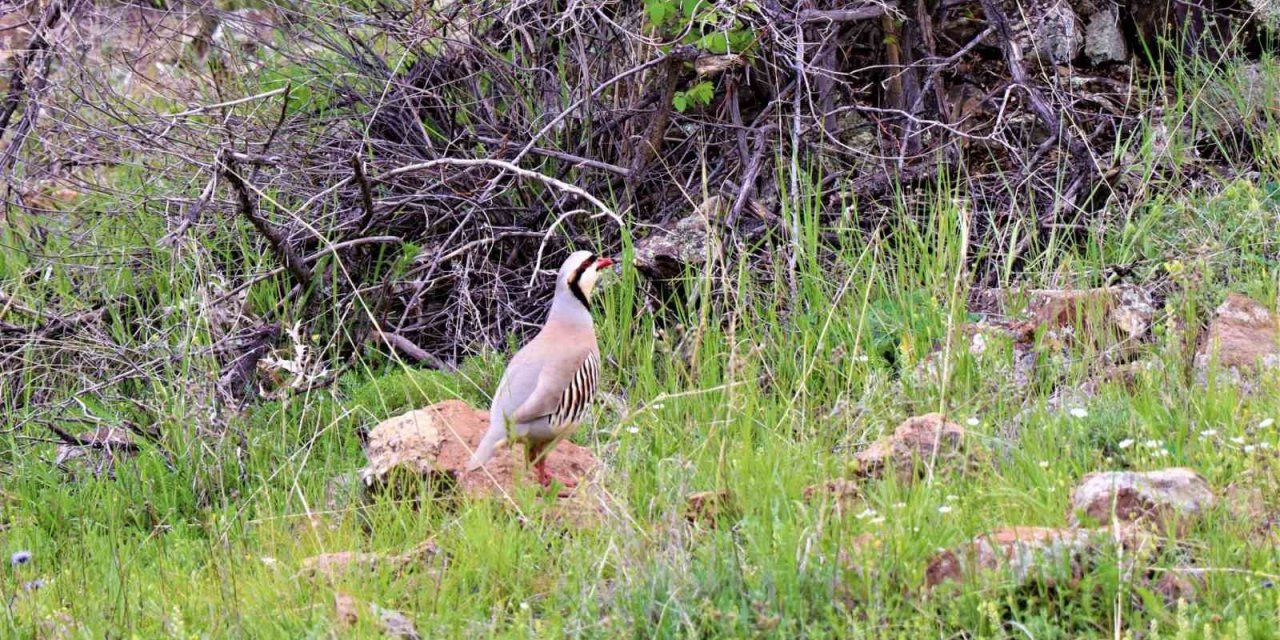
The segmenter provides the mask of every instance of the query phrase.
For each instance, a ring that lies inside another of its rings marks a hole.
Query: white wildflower
[[[1272,427],[1275,423],[1275,420],[1272,418],[1266,418],[1259,423],[1258,427],[1264,429]]]
[[[1123,440],[1118,443],[1118,447],[1121,449],[1126,449],[1133,446],[1136,442],[1132,439],[1127,438]]]
[[[982,333],[978,333],[973,336],[969,351],[972,355],[979,356],[985,352],[987,347],[986,337]]]
[[[858,520],[865,519],[869,517],[873,517],[877,515],[877,512],[872,509],[868,508],[855,516]]]
[[[1050,464],[1048,461],[1043,460],[1038,463],[1038,464],[1040,468],[1045,469],[1049,468]]]
[[[966,424],[971,427],[976,427],[982,422],[976,417],[971,417],[966,420]]]
[[[1243,451],[1250,454],[1254,452],[1257,448],[1255,445],[1247,445],[1243,447]]]
[[[627,432],[630,434],[637,434],[641,431],[640,430],[637,426],[632,426],[627,428]]]
[[[938,513],[945,514],[949,513],[954,509],[948,505],[943,505],[938,507]]]
[[[1162,440],[1149,439],[1144,442],[1143,446],[1147,448],[1152,449],[1160,448],[1163,444]]]
[[[1211,429],[1207,430],[1204,430],[1199,433],[1203,437],[1208,438],[1216,436],[1219,432],[1215,429]]]
[[[1089,414],[1086,408],[1080,407],[1076,407],[1069,410],[1070,415],[1076,418],[1081,419],[1087,417]]]

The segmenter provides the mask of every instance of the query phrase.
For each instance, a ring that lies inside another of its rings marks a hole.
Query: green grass
[[[501,357],[475,360],[454,376],[370,362],[353,369],[335,387],[261,405],[227,425],[245,439],[197,437],[183,417],[177,389],[149,391],[172,402],[165,442],[118,466],[114,477],[71,482],[49,464],[50,448],[12,440],[3,487],[3,551],[30,549],[35,561],[4,573],[5,594],[22,581],[42,577],[45,588],[21,595],[3,618],[11,633],[30,634],[63,611],[87,638],[115,631],[143,637],[375,637],[379,629],[368,603],[406,612],[427,638],[456,635],[630,637],[944,637],[967,630],[987,638],[1108,636],[1112,628],[1264,638],[1280,613],[1277,591],[1261,585],[1279,569],[1270,539],[1220,508],[1190,530],[1173,551],[1148,562],[1158,568],[1186,561],[1215,570],[1197,601],[1172,610],[1125,576],[1116,557],[1102,556],[1080,584],[1058,590],[1019,590],[998,579],[954,590],[924,591],[923,571],[933,554],[1000,525],[1063,526],[1071,486],[1090,470],[1187,466],[1201,472],[1219,492],[1236,483],[1256,488],[1272,506],[1280,499],[1270,454],[1248,453],[1233,438],[1275,452],[1280,435],[1258,426],[1267,417],[1280,418],[1280,395],[1273,384],[1249,396],[1223,387],[1206,394],[1180,374],[1183,350],[1161,331],[1142,354],[1158,364],[1131,391],[1110,385],[1078,403],[1089,415],[1076,418],[1038,392],[1025,398],[1008,385],[1008,351],[996,345],[980,358],[953,340],[946,383],[916,367],[965,315],[954,277],[958,212],[939,205],[932,224],[892,230],[896,241],[865,242],[850,234],[838,270],[801,260],[799,311],[782,316],[786,282],[761,288],[750,273],[717,265],[689,286],[704,293],[675,330],[659,331],[652,316],[637,314],[639,282],[630,270],[600,293],[597,322],[609,364],[605,390],[621,403],[604,403],[578,438],[608,462],[605,483],[616,513],[588,531],[568,530],[548,516],[549,503],[530,491],[517,492],[514,505],[485,501],[442,503],[380,499],[361,507],[330,499],[330,481],[363,465],[356,428],[433,401],[458,397],[479,405],[500,371]],[[801,496],[806,485],[850,474],[851,454],[910,415],[936,410],[979,422],[970,429],[986,461],[977,472],[953,472],[908,487],[892,478],[865,482],[865,500],[841,513]],[[432,538],[448,558],[444,571],[386,569],[340,577],[332,584],[297,574],[304,557],[342,550],[399,553]],[[1186,285],[1185,296],[1215,300],[1238,277],[1248,291],[1274,305],[1274,271],[1240,264]],[[689,492],[724,488],[735,496],[740,509],[713,528],[690,527],[682,516]],[[881,546],[860,575],[840,567],[839,552],[861,533],[875,534]],[[343,631],[332,612],[335,591],[354,595],[363,613],[357,626]],[[1194,210],[1229,223],[1248,199],[1229,192]],[[1078,386],[1089,370],[1068,360],[1055,374],[1063,389]]]
[[[783,258],[768,275],[716,262],[685,282],[686,305],[666,324],[644,311],[639,276],[630,268],[598,294],[597,324],[606,361],[603,402],[575,439],[605,460],[610,513],[591,529],[569,529],[553,517],[550,501],[523,487],[509,502],[378,499],[354,505],[338,483],[365,463],[356,431],[410,409],[454,397],[482,407],[508,353],[473,358],[456,375],[416,370],[369,352],[353,360],[333,386],[210,416],[217,364],[207,350],[225,330],[197,310],[220,265],[237,264],[248,275],[274,266],[242,227],[218,229],[199,253],[158,247],[163,220],[111,200],[79,203],[129,223],[55,229],[43,241],[32,220],[17,221],[0,236],[0,288],[33,309],[85,310],[109,300],[130,301],[106,324],[120,350],[87,341],[25,347],[23,374],[6,389],[0,455],[0,552],[32,551],[31,564],[0,568],[0,598],[39,577],[45,587],[20,594],[0,615],[2,634],[28,638],[60,620],[79,637],[379,637],[371,603],[411,616],[424,637],[1111,637],[1117,627],[1130,637],[1272,637],[1280,620],[1280,588],[1263,588],[1280,573],[1274,535],[1220,505],[1132,572],[1117,554],[1103,552],[1078,584],[1016,589],[1004,576],[930,591],[923,588],[925,567],[934,554],[998,526],[1065,526],[1069,491],[1089,471],[1187,466],[1202,474],[1221,497],[1232,487],[1254,492],[1271,513],[1280,507],[1276,462],[1280,430],[1280,388],[1273,379],[1249,393],[1225,386],[1199,387],[1187,372],[1188,344],[1226,291],[1243,291],[1274,307],[1280,285],[1280,148],[1273,133],[1258,149],[1265,172],[1210,190],[1189,187],[1191,130],[1159,149],[1147,130],[1130,142],[1145,197],[1079,242],[1057,236],[1031,249],[1024,272],[1005,274],[1009,286],[1097,286],[1109,264],[1134,261],[1137,280],[1161,285],[1169,298],[1139,356],[1154,365],[1130,388],[1104,383],[1090,397],[1072,393],[1094,374],[1096,353],[1083,348],[1045,363],[1029,391],[1013,387],[1009,345],[996,342],[981,356],[971,354],[956,326],[967,321],[965,261],[964,221],[949,189],[924,205],[904,206],[900,223],[867,237],[854,224],[821,237],[811,174],[801,179],[803,236],[793,303]],[[938,410],[968,426],[979,465],[908,485],[893,477],[862,482],[863,499],[843,510],[802,496],[807,485],[852,476],[853,454],[907,417]],[[164,437],[115,467],[114,478],[69,477],[52,465],[54,447],[39,419],[76,431],[85,417],[155,426]],[[445,566],[378,567],[328,581],[299,575],[305,558],[338,550],[400,554],[429,539],[439,545]],[[1188,563],[1208,570],[1206,585],[1191,602],[1169,607],[1135,575]],[[723,488],[738,507],[710,528],[683,519],[688,493]],[[81,359],[142,363],[150,375],[98,388]],[[839,561],[857,536],[870,533],[878,544],[853,571]],[[281,308],[278,284],[255,286],[248,304],[259,312]],[[336,592],[354,596],[361,616],[345,629],[333,612]],[[195,190],[125,172],[122,189]],[[1173,103],[1199,121],[1206,100],[1183,87]],[[1178,70],[1184,85],[1220,70]],[[324,348],[333,338],[300,337],[303,344]],[[921,365],[936,352],[936,376]],[[179,346],[186,359],[163,357]]]

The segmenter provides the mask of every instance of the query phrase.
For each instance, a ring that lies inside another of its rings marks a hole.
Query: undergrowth
[[[27,637],[64,627],[79,637],[377,637],[381,631],[369,604],[410,615],[423,636],[576,637],[1271,637],[1280,619],[1279,566],[1272,533],[1220,504],[1148,566],[1159,569],[1190,564],[1205,570],[1206,584],[1190,602],[1166,603],[1117,555],[1103,555],[1078,582],[1052,589],[1017,589],[1007,580],[924,589],[924,569],[934,554],[1001,525],[1065,526],[1071,487],[1090,471],[1186,466],[1203,475],[1218,494],[1249,487],[1271,510],[1280,504],[1274,454],[1280,446],[1280,388],[1272,380],[1247,393],[1229,386],[1203,387],[1187,373],[1189,344],[1227,290],[1243,292],[1274,308],[1280,283],[1280,144],[1274,134],[1254,140],[1263,171],[1212,184],[1174,156],[1201,136],[1198,130],[1159,133],[1154,125],[1133,140],[1136,164],[1174,167],[1174,174],[1146,173],[1150,195],[1103,224],[1053,235],[1002,271],[1001,286],[1100,286],[1114,264],[1133,265],[1131,279],[1158,285],[1165,304],[1137,357],[1152,364],[1129,386],[1107,381],[1092,394],[1071,394],[1098,372],[1092,352],[1046,361],[1030,388],[1015,387],[1008,344],[975,353],[958,327],[968,321],[969,265],[997,238],[967,238],[972,218],[959,187],[943,189],[868,235],[851,201],[849,225],[818,232],[817,198],[799,197],[806,235],[784,241],[800,252],[793,292],[782,260],[767,274],[716,258],[686,276],[674,307],[653,313],[636,272],[626,267],[600,291],[594,311],[606,364],[601,402],[575,439],[604,459],[610,511],[596,527],[570,530],[552,516],[552,502],[526,486],[505,501],[352,500],[353,474],[364,462],[359,433],[383,419],[447,398],[484,406],[510,351],[472,357],[455,373],[421,371],[372,348],[324,365],[337,380],[210,418],[207,390],[220,371],[208,348],[221,329],[199,312],[212,284],[205,260],[242,261],[245,275],[275,267],[243,227],[222,229],[201,254],[156,246],[164,220],[108,200],[85,201],[67,220],[106,210],[114,222],[59,230],[11,219],[0,240],[0,281],[7,296],[34,310],[54,299],[92,309],[109,299],[131,301],[107,326],[121,353],[93,344],[33,344],[19,356],[33,363],[6,396],[0,489],[0,551],[30,550],[32,561],[0,570],[5,633]],[[857,504],[843,508],[803,498],[806,486],[851,475],[852,455],[908,417],[935,410],[965,425],[983,456],[982,465],[909,484],[892,477],[864,482]],[[143,422],[162,435],[105,476],[69,478],[52,463],[55,446],[42,420],[75,431],[84,422]],[[300,574],[304,558],[336,551],[402,552],[433,539],[446,558],[443,567],[379,567],[327,581]],[[147,363],[151,376],[67,398],[58,389],[84,388],[76,352]],[[686,496],[723,488],[737,504],[712,527],[685,522]],[[292,318],[281,284],[254,286],[248,305]],[[355,626],[345,629],[334,613],[335,593],[351,594],[361,608]],[[850,566],[840,558],[861,534],[872,534],[876,551]],[[335,339],[334,334],[292,337],[284,355]],[[1171,105],[1196,118],[1202,97],[1177,91]],[[802,197],[817,191],[815,176],[805,174]],[[35,412],[35,397],[60,408]],[[165,358],[179,344],[188,358]]]

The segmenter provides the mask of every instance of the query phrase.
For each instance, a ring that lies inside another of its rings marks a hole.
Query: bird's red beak
[[[604,257],[597,259],[594,266],[598,269],[603,269],[613,265],[614,261],[609,258]]]

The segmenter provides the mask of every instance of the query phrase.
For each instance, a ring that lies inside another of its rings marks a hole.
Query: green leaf
[[[688,105],[688,98],[685,92],[676,92],[673,98],[673,105],[679,113],[683,113],[686,109]]]
[[[726,34],[719,32],[714,32],[697,37],[692,44],[696,47],[707,52],[717,54],[724,54],[730,52],[729,38]]]
[[[672,7],[670,0],[645,0],[645,10],[651,22],[654,26],[661,26]]]
[[[691,102],[702,105],[706,105],[710,103],[714,95],[714,87],[712,83],[708,81],[702,81],[693,86],[686,92]]]

